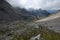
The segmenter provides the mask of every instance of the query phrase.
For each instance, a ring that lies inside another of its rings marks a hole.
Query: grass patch
[[[26,29],[21,35],[15,35],[12,40],[30,40],[30,38],[35,36],[39,34],[41,34],[41,38],[44,38],[41,40],[60,40],[60,34],[50,30],[47,28],[40,26],[39,28],[35,28],[31,27]]]
[[[0,30],[0,35],[4,35],[5,33],[5,32]]]
[[[45,40],[60,40],[60,34],[50,30],[47,30],[47,33],[46,31],[42,31],[41,33],[41,37]]]

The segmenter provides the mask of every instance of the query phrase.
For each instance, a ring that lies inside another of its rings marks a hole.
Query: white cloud
[[[17,6],[21,7],[21,6],[26,8],[30,8],[39,9],[40,8],[45,9],[49,10],[47,9],[51,10],[49,9],[60,9],[60,0],[8,0],[10,1],[7,0],[11,5],[17,7]]]

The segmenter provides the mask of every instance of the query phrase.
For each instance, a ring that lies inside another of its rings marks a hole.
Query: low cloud
[[[60,9],[60,0],[6,0],[13,6],[15,7],[19,7],[28,8],[26,9],[30,8],[39,9],[39,8],[43,9],[50,10]]]

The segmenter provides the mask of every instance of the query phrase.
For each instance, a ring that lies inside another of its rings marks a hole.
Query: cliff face
[[[0,21],[11,21],[20,19],[20,18],[19,14],[15,13],[14,10],[13,10],[11,5],[5,1],[3,0],[4,1],[0,0]]]

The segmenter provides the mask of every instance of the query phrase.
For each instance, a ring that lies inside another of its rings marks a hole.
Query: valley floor
[[[25,22],[20,22],[18,21],[14,22],[4,23],[0,24],[0,40],[60,40],[60,16],[58,15],[54,15],[43,19],[32,22],[27,22],[29,23]]]
[[[0,27],[0,40],[60,40],[60,33],[58,33],[54,31],[49,29],[48,27],[44,26],[37,22],[33,22],[21,24],[20,22],[15,22],[13,23],[1,24],[0,25],[1,29]],[[6,28],[3,28],[4,27]]]

